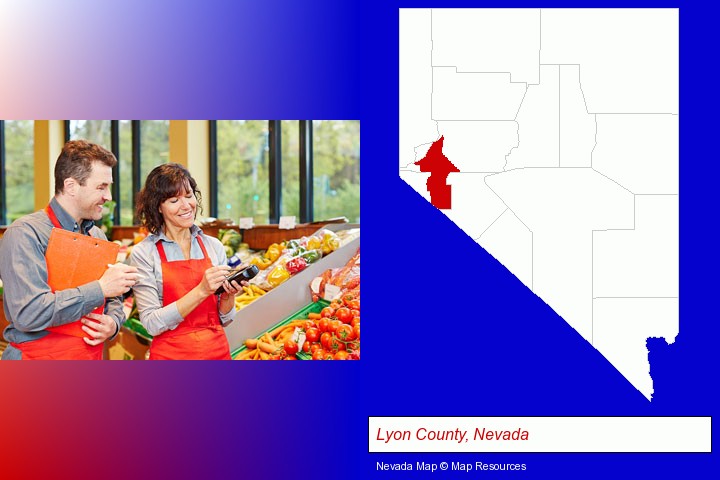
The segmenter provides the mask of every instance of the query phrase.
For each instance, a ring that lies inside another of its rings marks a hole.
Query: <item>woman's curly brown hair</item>
[[[192,191],[196,197],[198,210],[202,211],[201,200],[201,194],[197,187],[197,183],[185,167],[175,163],[168,163],[156,167],[149,173],[143,188],[137,195],[136,204],[136,214],[139,221],[150,233],[157,234],[165,223],[160,210],[160,204],[169,198],[188,194]]]

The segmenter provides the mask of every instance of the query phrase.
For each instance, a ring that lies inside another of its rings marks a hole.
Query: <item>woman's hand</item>
[[[205,272],[203,278],[198,286],[205,295],[208,296],[212,295],[222,285],[226,283],[226,278],[230,270],[230,266],[225,265],[209,267]]]
[[[224,279],[222,286],[225,292],[220,295],[219,309],[221,314],[226,314],[234,308],[235,300],[235,296],[243,292],[243,286],[247,286],[248,282],[244,280],[243,281],[233,280],[231,283]]]
[[[250,284],[244,280],[240,281],[236,279],[231,282],[224,281],[222,285],[225,293],[221,294],[221,300],[227,299],[229,297],[234,297],[243,292],[243,287]],[[245,264],[241,264],[234,267],[233,273],[241,271],[245,269],[249,265]],[[234,275],[230,275],[231,278]]]
[[[222,285],[226,292],[221,295],[221,299],[225,299],[228,297],[234,297],[243,292],[243,286],[249,285],[248,281],[244,281],[239,282],[236,280],[231,281],[233,282],[223,281]]]

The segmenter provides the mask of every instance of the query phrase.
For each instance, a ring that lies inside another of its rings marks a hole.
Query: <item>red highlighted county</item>
[[[433,143],[424,158],[414,164],[419,166],[421,172],[430,172],[431,174],[427,181],[427,190],[429,191],[432,205],[439,209],[451,209],[451,186],[446,183],[447,177],[450,173],[459,171],[442,152],[444,139],[442,135],[440,139]]]

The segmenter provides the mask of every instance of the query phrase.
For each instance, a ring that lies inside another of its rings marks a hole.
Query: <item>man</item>
[[[66,142],[55,166],[55,196],[45,209],[20,218],[9,227],[0,241],[0,277],[4,285],[4,309],[9,324],[3,335],[9,343],[1,359],[102,359],[102,342],[116,335],[125,318],[122,308],[122,295],[132,287],[137,279],[137,268],[119,264],[105,270],[99,280],[58,291],[49,284],[47,262],[67,255],[67,251],[58,251],[55,243],[48,244],[53,227],[100,239],[94,243],[106,240],[104,233],[94,225],[94,221],[101,219],[103,204],[111,199],[112,169],[117,162],[114,155],[102,147],[82,140]],[[93,251],[82,250],[79,260],[92,258]],[[84,249],[85,241],[79,241],[72,244]]]

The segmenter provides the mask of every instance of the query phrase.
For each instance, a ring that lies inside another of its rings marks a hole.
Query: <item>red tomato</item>
[[[335,315],[336,316],[338,320],[345,324],[349,324],[351,321],[353,317],[352,313],[351,313],[350,309],[346,308],[347,307],[343,307],[336,310]]]
[[[307,341],[305,341],[302,348],[303,352],[307,353],[311,353],[310,346],[311,348],[311,342]]]
[[[353,331],[353,327],[349,325],[344,324],[340,325],[336,332],[336,337],[343,341],[348,341],[352,340]]]
[[[334,354],[334,360],[348,360],[349,354],[345,351],[339,351]]]
[[[293,356],[299,351],[297,343],[292,340],[287,340],[284,345],[284,349],[288,356]]]
[[[351,313],[352,313],[354,317],[359,317],[360,315],[360,311],[357,309],[351,309]]]
[[[319,343],[312,343],[311,345],[309,341],[305,343],[310,344],[310,352],[312,354],[319,350],[322,350],[322,345]]]
[[[346,344],[346,349],[350,355],[351,359],[353,355],[354,354],[359,352],[359,341],[355,340],[357,341],[350,342]]]
[[[357,316],[352,318],[351,324],[353,327],[360,324],[360,318],[361,317]]]
[[[339,326],[343,323],[338,320],[331,320],[329,324],[329,326],[328,331],[334,334],[335,334]]]
[[[321,335],[320,340],[321,344],[324,349],[329,349],[332,339],[333,338],[331,333],[330,332],[326,332]]]
[[[360,326],[359,321],[357,324],[353,326],[353,338],[359,340],[360,338]]]
[[[319,341],[320,337],[320,331],[316,328],[311,328],[307,330],[306,331],[306,340],[312,343]]]
[[[322,308],[321,315],[324,318],[334,317],[335,311],[333,308],[329,307]]]
[[[283,359],[285,360],[296,360],[298,359],[294,356],[288,356]]]
[[[306,330],[311,328],[315,328],[316,326],[315,322],[312,320],[306,320],[303,325],[304,329]]]
[[[341,351],[342,350],[346,350],[346,348],[345,344],[336,337],[332,337],[329,348],[328,349],[333,352]]]
[[[318,328],[321,332],[325,332],[328,331],[329,324],[330,320],[327,318],[323,318],[318,321]]]
[[[331,352],[324,352],[323,356],[323,360],[333,360],[334,358],[334,354]]]
[[[325,352],[321,349],[320,349],[313,353],[312,356],[312,360],[323,360]]]
[[[347,303],[346,302],[347,307],[351,309],[352,310],[358,310],[359,312],[360,306],[360,302],[357,300],[353,300]]]

